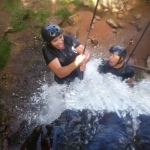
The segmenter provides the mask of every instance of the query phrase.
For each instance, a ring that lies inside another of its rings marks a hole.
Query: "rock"
[[[96,21],[97,20],[101,20],[101,17],[99,16],[95,16]]]
[[[144,78],[145,79],[150,79],[150,74],[145,72],[143,72],[142,75]]]
[[[114,33],[117,33],[117,30],[116,29],[112,29],[113,34]]]
[[[112,150],[113,150],[115,146],[115,148],[116,150],[120,150],[124,147],[126,147],[128,149],[130,146],[129,141],[129,137],[125,131],[127,129],[124,121],[120,118],[114,113],[106,113],[103,118],[99,120],[99,125],[97,125],[97,131],[100,131],[95,133],[95,134],[87,146],[86,145],[87,150],[108,150],[110,148]],[[112,143],[110,142],[113,141],[115,142],[111,145],[108,143]],[[120,126],[116,127],[117,123]],[[122,134],[119,134],[119,132],[122,132]],[[126,145],[127,143],[129,144],[128,146]],[[115,144],[118,142],[118,145]],[[113,131],[117,131],[116,133]],[[123,123],[122,125],[120,124]],[[119,139],[121,138],[122,140]]]
[[[138,14],[134,15],[135,19],[138,19],[136,20],[141,19],[141,14]]]
[[[116,24],[118,25],[119,28],[124,28],[124,24],[120,22]]]
[[[89,38],[93,46],[97,46],[99,42],[96,40],[95,39]]]
[[[89,4],[90,3],[86,0],[84,0],[83,4],[84,6],[88,6]]]
[[[77,7],[73,4],[71,3],[70,2],[67,6],[67,7],[69,11],[70,12],[74,12]]]
[[[7,33],[12,32],[13,28],[13,27],[10,26],[6,28],[5,33]]]
[[[119,1],[116,5],[116,7],[120,10],[122,10],[124,7],[124,5],[122,1]]]
[[[46,23],[48,24],[49,23],[57,24],[58,25],[62,23],[63,19],[61,17],[57,16],[53,17],[51,17],[46,19]]]
[[[131,118],[127,116],[123,118],[119,117],[116,113],[112,112],[109,113],[105,112],[103,116],[98,112],[89,110],[76,111],[70,110],[65,110],[58,119],[53,122],[52,124],[48,125],[44,125],[36,127],[30,136],[29,135],[19,150],[29,150],[34,148],[35,149],[40,149],[38,148],[45,149],[50,149],[50,147],[54,150],[59,150],[57,149],[64,150],[79,150],[77,149],[84,150],[114,150],[114,146],[116,150],[121,150],[130,148],[134,149],[131,146],[131,140],[130,142],[132,132],[128,132],[128,131],[132,131],[132,122],[130,126],[129,122],[131,122]]]
[[[109,26],[113,28],[118,28],[118,26],[114,20],[113,19],[109,19],[105,22],[108,23]]]
[[[107,8],[102,11],[107,12],[108,12],[108,9]]]
[[[2,149],[3,147],[3,150],[9,150],[8,141],[7,139],[3,139],[1,144],[0,145]]]
[[[70,31],[66,30],[66,34],[73,36],[76,36]]]
[[[9,123],[8,117],[6,113],[3,113],[2,117],[1,115],[0,118],[0,132],[4,131],[6,127],[7,125],[8,127]]]
[[[20,150],[24,150],[27,149],[27,150],[31,149],[35,149],[35,148],[37,145],[36,146],[37,142],[37,138],[42,132],[42,128],[43,127],[39,126],[35,128],[31,134],[26,140],[21,147]],[[28,147],[29,142],[30,144]]]
[[[141,30],[141,26],[137,24],[135,24],[136,28],[138,32]]]
[[[122,20],[124,17],[124,15],[122,14],[118,14],[118,19]]]
[[[100,3],[103,8],[108,8],[109,7],[107,1],[105,0],[101,0]]]
[[[118,13],[119,11],[119,9],[115,8],[113,8],[112,11],[114,13]]]
[[[137,23],[135,21],[131,21],[130,24],[135,25]]]
[[[150,54],[147,59],[147,67],[150,68]]]
[[[79,14],[75,14],[73,15],[68,18],[68,22],[70,25],[74,25],[78,23],[79,21]]]
[[[150,125],[150,116],[144,115],[140,115],[138,118],[140,122],[139,128],[137,129],[135,138],[134,142],[135,140],[135,144],[136,150],[149,150],[150,148],[150,127],[149,129]]]
[[[127,11],[129,11],[133,9],[133,7],[128,4],[127,3],[125,7]]]
[[[3,80],[7,78],[7,76],[5,72],[2,77]]]

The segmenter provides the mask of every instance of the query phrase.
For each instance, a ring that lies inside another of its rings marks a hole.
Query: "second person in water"
[[[127,54],[127,52],[125,48],[121,46],[114,46],[112,47],[111,47],[109,51],[110,53],[109,60],[104,60],[98,67],[98,72],[101,73],[111,73],[121,78],[123,82],[124,79],[125,81],[131,85],[132,85],[132,83],[135,79],[135,72],[133,68],[127,64],[125,62],[125,58]]]

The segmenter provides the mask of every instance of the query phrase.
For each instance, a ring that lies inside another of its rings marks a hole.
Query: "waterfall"
[[[123,117],[127,114],[130,114],[134,120],[141,114],[150,115],[150,80],[144,79],[137,83],[135,82],[133,88],[129,87],[125,81],[122,82],[119,78],[109,73],[107,74],[100,74],[97,70],[98,65],[101,63],[102,59],[92,59],[87,65],[86,71],[84,73],[84,79],[80,81],[77,77],[74,82],[70,83],[70,85],[60,85],[54,82],[52,86],[44,83],[41,87],[40,92],[36,93],[31,99],[30,105],[37,108],[33,110],[35,111],[30,110],[26,115],[26,119],[32,122],[33,120],[40,124],[46,124],[51,122],[58,118],[63,111],[67,109],[78,110],[88,109],[92,110],[101,111],[103,114],[103,111],[112,112],[116,112],[119,116]],[[139,123],[135,121],[135,128],[137,128],[137,123]]]

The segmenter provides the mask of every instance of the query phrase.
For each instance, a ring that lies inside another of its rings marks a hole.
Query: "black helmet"
[[[41,30],[41,34],[44,40],[44,41],[49,42],[53,40],[55,38],[61,34],[62,34],[63,31],[62,30],[60,27],[54,24],[47,24],[43,26]]]
[[[120,46],[114,46],[110,48],[109,52],[119,56],[125,58],[127,54],[127,52],[125,48]]]

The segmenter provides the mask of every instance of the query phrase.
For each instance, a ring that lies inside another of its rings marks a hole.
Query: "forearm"
[[[86,57],[84,62],[85,64],[90,60],[91,56],[90,52],[87,50],[85,50],[84,54]],[[79,54],[83,54],[84,48],[84,46],[83,45],[79,45],[76,49],[77,50]]]
[[[69,75],[69,74],[81,64],[85,58],[85,55],[78,55],[74,61],[75,62],[73,62],[66,66],[61,66],[60,62],[59,62],[58,58],[54,59],[53,61],[48,64],[49,67],[54,73],[55,74],[60,78],[62,78]]]
[[[135,85],[134,84],[133,82],[135,81],[135,76],[131,77],[133,78],[130,78],[126,81],[131,88]]]
[[[85,53],[86,58],[85,59],[85,63],[86,63],[90,60],[91,56],[90,52],[86,50]]]
[[[57,68],[57,71],[53,72],[60,78],[62,78],[69,75],[72,71],[78,67],[78,64],[77,64],[74,62],[66,66]]]
[[[131,83],[135,81],[135,76],[131,77],[133,78],[130,78],[125,82],[130,83]]]

